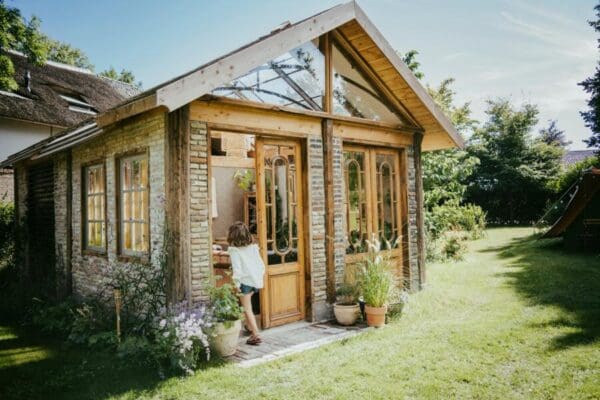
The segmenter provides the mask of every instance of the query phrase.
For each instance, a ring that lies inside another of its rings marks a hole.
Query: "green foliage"
[[[452,231],[464,231],[473,239],[477,239],[483,236],[486,225],[486,214],[480,207],[472,204],[462,205],[458,205],[454,203],[447,203],[440,206],[435,206],[430,209],[425,211],[425,223],[428,236],[430,240],[436,240],[444,235],[445,232]]]
[[[528,103],[517,110],[505,99],[489,100],[487,112],[488,120],[482,127],[476,130],[469,143],[468,152],[480,160],[471,179],[467,192],[468,201],[478,204],[486,211],[488,219],[496,223],[511,224],[528,224],[539,218],[548,200],[554,194],[548,183],[559,173],[563,150],[560,146],[550,145],[531,136],[531,131],[537,123],[538,108]]]
[[[15,212],[13,203],[5,203],[0,200],[0,271],[13,265],[14,263],[14,252],[15,230]]]
[[[417,50],[413,49],[403,54],[398,51],[398,54],[402,59],[407,66],[413,73],[417,79],[422,79],[425,75],[419,70],[420,64],[416,59],[416,57],[419,53]]]
[[[539,131],[539,140],[549,145],[553,145],[565,148],[573,142],[567,140],[565,136],[565,132],[557,127],[557,120],[550,120],[547,128],[544,128]]]
[[[478,159],[461,150],[439,150],[425,153],[423,157],[423,181],[425,209],[430,210],[434,207],[449,203],[459,205],[462,201],[467,188],[467,184],[470,177],[479,163]]]
[[[551,182],[550,185],[554,192],[560,194],[564,193],[582,174],[582,172],[592,167],[600,168],[600,156],[592,156],[570,165]]]
[[[360,296],[360,289],[359,285],[355,283],[350,283],[348,282],[343,284],[336,290],[337,302],[339,304],[347,305],[352,304],[357,304]]]
[[[364,302],[371,307],[382,307],[387,304],[390,299],[393,295],[396,284],[396,279],[393,273],[393,264],[386,254],[378,251],[380,244],[371,244],[371,251],[359,265],[357,273],[357,280]]]
[[[470,103],[467,102],[459,106],[454,104],[454,100],[456,93],[451,86],[456,81],[452,78],[446,78],[436,87],[427,86],[427,91],[446,116],[450,119],[459,133],[464,136],[471,132],[476,126],[478,121],[472,118],[471,115]]]
[[[75,66],[93,71],[94,70],[94,66],[89,60],[86,54],[81,49],[74,47],[69,44],[50,38],[47,36],[43,35],[42,38],[44,44],[47,50],[47,58],[49,60]]]
[[[595,147],[600,155],[600,61],[599,61],[593,76],[589,77],[578,84],[589,94],[588,106],[588,110],[581,113],[586,126],[592,131],[591,137],[585,141],[588,145],[588,147]],[[596,20],[588,22],[593,27],[597,34],[600,34],[600,3],[594,7],[596,14]],[[598,40],[598,45],[600,49],[600,40]]]
[[[123,69],[119,73],[112,65],[109,69],[102,71],[99,75],[115,80],[123,82],[138,87],[140,90],[142,87],[142,82],[135,82],[135,76],[132,71],[127,70]]]
[[[238,298],[234,292],[234,287],[230,284],[224,284],[219,287],[211,287],[209,293],[210,303],[213,309],[213,315],[217,323],[218,322],[229,322],[238,320],[243,318],[244,312],[243,308],[239,304]]]
[[[255,181],[254,173],[248,169],[238,169],[234,174],[233,178],[240,189],[246,191],[250,191]]]

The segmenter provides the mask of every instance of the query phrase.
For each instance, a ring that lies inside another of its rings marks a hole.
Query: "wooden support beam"
[[[166,181],[166,229],[164,239],[168,261],[167,297],[170,304],[182,301],[191,295],[188,290],[190,281],[189,218],[189,167],[188,167],[190,139],[190,106],[185,106],[167,115],[167,127],[165,135],[165,176],[169,177]]]
[[[322,124],[323,157],[324,169],[325,219],[326,281],[327,301],[331,303],[335,302],[335,248],[334,250],[335,238],[334,213],[335,209],[333,187],[333,121],[330,119],[323,119]]]
[[[421,148],[423,139],[423,135],[419,133],[414,133],[414,155],[416,202],[417,239],[418,257],[419,279],[419,284],[422,288],[426,281],[425,260],[425,243],[424,220],[424,198],[423,189],[422,156]]]

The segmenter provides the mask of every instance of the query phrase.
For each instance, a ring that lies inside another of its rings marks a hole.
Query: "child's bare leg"
[[[246,319],[246,323],[251,332],[254,337],[258,336],[258,329],[255,317],[252,310],[251,298],[253,293],[248,293],[250,294],[245,294],[241,296],[240,300],[243,307]]]

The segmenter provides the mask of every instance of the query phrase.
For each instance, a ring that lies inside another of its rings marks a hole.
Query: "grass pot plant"
[[[385,325],[385,318],[387,311],[387,304],[396,286],[396,280],[392,270],[392,264],[389,258],[384,253],[379,251],[379,246],[373,245],[371,250],[359,268],[358,280],[362,296],[365,303],[365,311],[368,326],[381,327]]]
[[[213,287],[210,292],[210,300],[213,311],[213,315],[215,322],[212,334],[214,347],[218,354],[225,357],[232,355],[236,352],[242,324],[243,313],[243,309],[240,305],[236,294],[234,293],[233,286],[229,284],[225,284],[219,287]]]
[[[346,326],[353,325],[355,324],[360,313],[360,307],[358,302],[359,292],[358,286],[354,283],[344,283],[336,292],[337,297],[334,306],[334,314],[338,324]]]

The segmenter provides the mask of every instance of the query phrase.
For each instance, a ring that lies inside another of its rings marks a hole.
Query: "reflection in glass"
[[[344,54],[338,46],[334,44],[332,49],[333,81],[333,113],[338,115],[349,116],[397,124],[401,124],[401,118],[385,103],[383,95],[369,82],[360,70],[351,59]]]
[[[148,251],[148,200],[148,160],[146,155],[137,155],[139,156],[128,157],[121,160],[120,170],[121,188],[120,194],[121,228],[121,249],[124,254],[135,255]]]
[[[377,236],[381,244],[381,249],[388,249],[399,247],[398,239],[400,234],[398,210],[398,201],[399,197],[398,190],[396,183],[396,170],[395,157],[387,154],[377,154],[376,159],[377,193],[377,209],[378,213],[377,230]]]
[[[86,198],[85,205],[85,222],[87,226],[84,233],[84,247],[87,249],[93,249],[97,251],[104,251],[105,243],[105,193],[104,170],[104,165],[100,164],[91,166],[85,168],[84,172],[85,182],[85,194]]]
[[[265,206],[267,211],[266,222],[268,264],[273,265],[296,261],[298,257],[297,207],[298,203],[296,183],[296,167],[294,155],[295,148],[290,146],[264,145],[265,161],[264,167],[265,173]]]
[[[348,244],[346,250],[346,254],[361,253],[367,252],[368,247],[366,241],[368,239],[366,194],[365,189],[365,153],[361,152],[344,151],[345,171],[346,195],[347,238]]]
[[[212,93],[216,95],[262,103],[272,104],[310,110],[322,111],[325,82],[325,65],[324,56],[318,48],[318,39],[315,39],[287,52],[280,56],[256,68],[226,85],[214,89]]]

